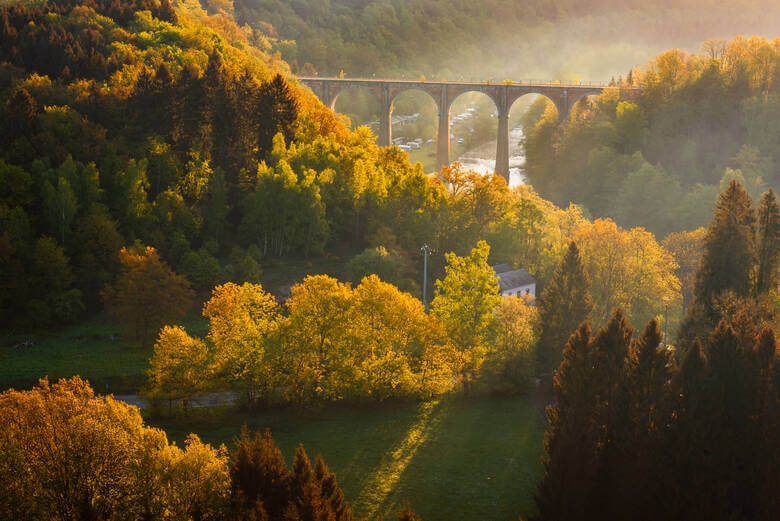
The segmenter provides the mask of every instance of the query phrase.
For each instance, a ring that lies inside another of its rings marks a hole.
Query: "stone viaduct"
[[[492,99],[497,109],[498,133],[495,172],[509,180],[509,115],[513,103],[523,95],[536,94],[548,97],[557,107],[560,121],[566,119],[575,103],[586,96],[602,93],[608,85],[596,85],[543,83],[492,83],[417,81],[386,79],[356,79],[301,77],[300,82],[310,88],[323,104],[334,110],[336,99],[344,90],[357,88],[367,90],[378,100],[380,108],[378,144],[382,146],[390,146],[392,139],[392,119],[393,102],[400,93],[410,90],[420,90],[430,95],[438,108],[437,169],[450,164],[450,111],[453,101],[459,96],[467,92],[482,92]],[[640,89],[621,89],[621,96],[628,92]]]

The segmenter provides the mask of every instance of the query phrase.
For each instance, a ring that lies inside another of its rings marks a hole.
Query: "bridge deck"
[[[501,86],[546,87],[571,88],[598,88],[600,89],[614,87],[623,90],[642,90],[638,87],[623,87],[606,83],[591,82],[566,83],[551,81],[525,80],[514,81],[516,80],[499,82],[487,81],[478,82],[441,80],[437,81],[430,80],[426,80],[383,78],[348,78],[326,77],[297,77],[302,81],[324,81],[336,83],[340,82],[347,83],[391,84],[406,85],[455,86],[473,87],[480,86]]]

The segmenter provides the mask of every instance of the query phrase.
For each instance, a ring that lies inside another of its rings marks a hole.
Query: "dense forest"
[[[525,115],[526,176],[541,194],[560,204],[572,201],[582,205],[593,217],[611,217],[624,226],[643,226],[660,237],[679,230],[692,230],[709,222],[711,208],[718,194],[733,178],[744,185],[753,199],[757,200],[766,189],[780,187],[780,151],[777,146],[780,115],[780,40],[738,37],[731,41],[705,41],[701,55],[692,55],[676,50],[660,54],[646,69],[633,69],[620,84],[642,87],[641,97],[635,104],[620,100],[616,91],[581,103],[566,124],[558,125],[556,109],[542,99]]]
[[[285,2],[277,0],[203,0],[202,4],[211,12],[231,17],[265,38],[268,45],[277,50],[296,72],[309,73],[314,69],[323,75],[338,75],[342,70],[349,76],[425,76],[435,78],[484,80],[527,79],[604,80],[645,61],[661,49],[676,46],[696,52],[699,42],[711,37],[730,37],[737,34],[766,34],[776,29],[772,24],[780,12],[779,7],[751,0],[742,0],[725,3],[714,0],[598,1],[481,0],[477,1],[405,0],[359,2],[347,0]]]

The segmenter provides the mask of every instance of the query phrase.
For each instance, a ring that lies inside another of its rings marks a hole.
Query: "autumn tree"
[[[674,272],[681,284],[683,314],[692,301],[696,276],[701,260],[706,229],[699,228],[693,231],[685,231],[669,234],[662,242],[662,246],[673,255],[678,267]]]
[[[421,382],[419,378],[431,354],[430,335],[430,322],[420,301],[390,284],[383,282],[375,275],[369,275],[352,291],[352,304],[345,322],[347,338],[339,361],[334,359],[328,387],[335,393],[359,397],[368,396],[380,400],[394,396],[415,396],[425,382]],[[438,364],[447,367],[447,359],[440,359]]]
[[[274,363],[277,343],[274,335],[278,326],[278,305],[272,295],[266,292],[260,284],[245,283],[241,285],[227,283],[215,288],[211,298],[204,306],[203,314],[209,321],[209,329],[208,338],[214,347],[214,361],[216,374],[230,385],[237,385],[250,405],[254,404],[259,400],[267,397],[278,381],[276,373],[278,365]]]
[[[45,379],[29,391],[8,390],[0,394],[0,478],[4,484],[0,497],[1,517],[5,519],[49,519],[65,521],[76,519],[159,519],[166,515],[174,519],[222,519],[226,512],[229,482],[226,450],[202,444],[194,434],[189,437],[183,449],[170,445],[163,431],[145,426],[138,409],[110,396],[96,396],[86,381],[75,377],[52,384]]]
[[[403,510],[399,512],[398,521],[422,521],[420,517],[412,510],[408,500],[404,500],[404,506]]]
[[[468,257],[460,257],[452,253],[446,255],[447,264],[445,278],[436,282],[436,294],[431,304],[431,312],[441,323],[454,349],[457,369],[464,381],[468,385],[468,374],[479,369],[487,349],[487,341],[494,325],[495,319],[494,310],[501,300],[496,274],[488,263],[490,247],[486,242],[480,241]]]
[[[585,271],[579,251],[575,242],[571,242],[563,257],[558,265],[551,281],[548,283],[538,301],[540,334],[537,350],[539,363],[538,372],[542,374],[549,374],[559,366],[561,354],[568,338],[589,315],[593,307],[590,292],[590,281]]]
[[[103,292],[103,300],[110,315],[128,324],[130,332],[137,343],[144,349],[162,325],[174,323],[182,318],[191,305],[193,293],[187,280],[170,269],[153,247],[147,247],[141,251],[123,248],[120,253],[122,272],[114,284],[106,286]]]
[[[289,346],[288,355],[299,359],[293,374],[295,383],[301,390],[312,391],[327,379],[334,366],[339,364],[339,356],[345,341],[344,318],[351,313],[352,292],[350,287],[324,275],[316,275],[304,278],[303,282],[292,288],[292,297],[286,303],[289,314],[285,324],[285,341]]]
[[[591,282],[590,291],[593,301],[592,319],[596,321],[606,321],[614,308],[621,307],[635,322],[644,323],[663,312],[666,306],[679,300],[680,282],[673,273],[677,266],[671,254],[658,244],[654,236],[641,228],[626,230],[619,227],[611,220],[598,219],[580,227],[573,234],[572,238],[580,250],[585,270]]]
[[[178,326],[165,326],[161,330],[157,341],[154,346],[154,353],[150,361],[150,366],[148,370],[149,380],[148,396],[152,401],[163,400],[180,400],[185,410],[192,399],[207,389],[211,381],[209,373],[211,358],[206,345],[202,340],[189,336],[183,328]]]
[[[496,308],[496,321],[494,336],[486,354],[484,363],[480,371],[480,380],[485,381],[491,389],[523,390],[529,388],[535,371],[536,361],[535,349],[537,344],[538,308],[531,302],[527,302],[525,298],[516,296],[505,296]]]

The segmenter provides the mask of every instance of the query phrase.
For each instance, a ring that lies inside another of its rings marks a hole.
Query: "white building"
[[[500,292],[502,296],[529,296],[535,298],[536,284],[536,279],[524,269],[512,270],[510,266],[506,264],[500,264],[493,267],[499,282]]]

